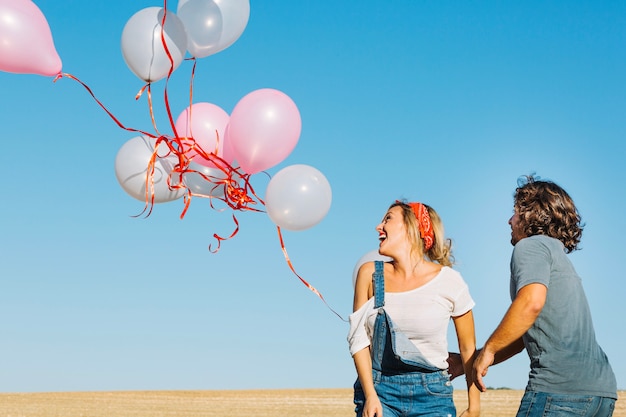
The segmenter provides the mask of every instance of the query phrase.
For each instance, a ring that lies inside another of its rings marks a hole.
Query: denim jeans
[[[383,408],[383,417],[419,417],[423,416],[442,417],[456,417],[456,410],[453,400],[453,388],[447,371],[423,372],[412,372],[393,375],[383,375],[380,371],[373,370],[375,388]],[[362,416],[365,399],[363,392],[357,379],[354,391],[355,412],[357,417]]]
[[[605,397],[577,395],[555,394],[532,391],[526,391],[521,402],[517,417],[570,417],[574,416],[583,417],[608,417],[612,416],[615,405],[615,399]]]

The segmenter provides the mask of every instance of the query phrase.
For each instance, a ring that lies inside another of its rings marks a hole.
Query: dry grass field
[[[0,417],[242,417],[246,416],[265,417],[294,417],[298,416],[321,417],[353,417],[352,389],[322,389],[300,390],[286,390],[199,391],[76,392],[70,393],[12,393],[0,394]],[[482,417],[514,416],[523,391],[515,390],[490,390],[482,395]],[[621,390],[614,417],[626,417],[626,392]],[[455,394],[455,402],[459,410],[465,407],[466,401],[465,392],[457,390]]]

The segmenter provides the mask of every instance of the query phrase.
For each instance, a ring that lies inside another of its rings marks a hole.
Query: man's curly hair
[[[581,218],[569,194],[558,185],[550,181],[536,179],[533,175],[529,175],[516,189],[514,197],[514,209],[519,216],[521,228],[526,236],[541,235],[546,235],[560,240],[564,245],[567,253],[577,250],[584,226],[581,222]]]

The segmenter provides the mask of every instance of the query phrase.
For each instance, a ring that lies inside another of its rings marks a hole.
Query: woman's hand
[[[478,411],[470,411],[468,408],[461,413],[459,417],[478,417],[480,416],[480,412]]]
[[[373,396],[373,398],[366,398],[364,405],[363,417],[383,417],[382,406],[378,396]]]
[[[449,356],[447,360],[448,364],[448,372],[450,376],[450,380],[452,380],[459,376],[463,375],[465,372],[463,362],[461,357],[459,353],[449,352]]]

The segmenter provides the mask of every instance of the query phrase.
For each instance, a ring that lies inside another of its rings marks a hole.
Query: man
[[[474,363],[474,380],[482,391],[486,390],[483,379],[491,365],[499,363],[526,349],[530,359],[529,380],[517,416],[559,416],[568,415],[605,417],[612,415],[617,397],[616,379],[606,356],[596,340],[589,307],[580,279],[566,255],[577,249],[582,233],[581,219],[572,199],[562,188],[550,181],[540,181],[531,176],[517,187],[514,199],[514,213],[509,221],[514,248],[511,260],[511,273],[510,290],[512,303],[502,320],[479,353]]]

